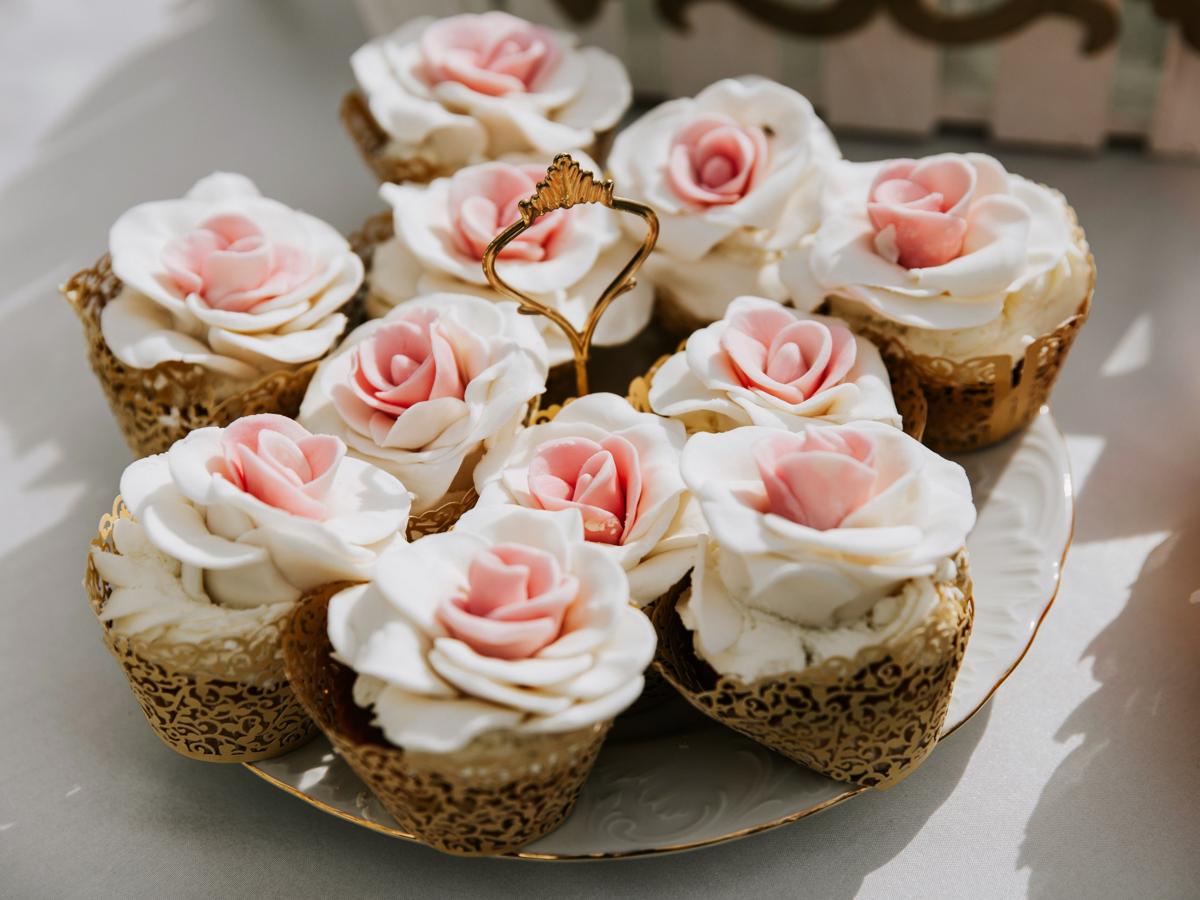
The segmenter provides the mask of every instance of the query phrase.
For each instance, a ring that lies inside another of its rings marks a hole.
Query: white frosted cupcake
[[[592,149],[602,135],[615,126],[631,103],[630,80],[620,60],[601,49],[578,46],[578,38],[570,33],[536,25],[501,11],[437,18],[419,17],[361,47],[350,60],[362,93],[348,98],[342,113],[366,160],[382,181],[425,180],[513,152],[532,152],[549,159],[561,152]]]
[[[915,767],[935,744],[972,620],[964,543],[976,517],[963,468],[939,457],[897,429],[878,423],[813,427],[798,433],[754,426],[692,437],[683,455],[682,476],[699,501],[710,536],[704,540],[688,596],[655,609],[665,675],[703,712],[826,775],[867,785],[889,785]]]
[[[243,176],[219,173],[200,180],[182,199],[143,203],[122,215],[110,232],[111,277],[103,266],[76,276],[66,290],[87,328],[93,366],[130,444],[139,454],[162,451],[192,428],[226,423],[246,412],[294,413],[314,363],[336,345],[348,322],[342,310],[356,293],[363,279],[363,263],[337,231],[316,218],[261,196],[253,183]]]
[[[888,372],[875,345],[853,334],[840,320],[798,312],[761,297],[738,297],[731,302],[722,318],[689,336],[685,350],[672,355],[649,375],[648,407],[655,413],[681,421],[690,432],[719,432],[750,424],[797,430],[813,424],[841,424],[862,419],[900,427],[901,417],[892,394]]]
[[[583,517],[585,539],[617,560],[628,575],[632,600],[642,607],[670,590],[692,567],[699,527],[698,512],[679,475],[679,460],[687,436],[681,424],[635,410],[625,399],[612,394],[590,394],[568,403],[551,421],[520,430],[491,448],[474,472],[481,509],[499,504],[550,510],[577,509]]]
[[[919,160],[904,159],[864,164],[841,163],[832,170],[822,203],[822,227],[783,264],[784,279],[800,305],[814,305],[828,300],[831,311],[911,361],[930,396],[929,437],[942,449],[968,449],[997,441],[1032,416],[1045,400],[1089,304],[1096,274],[1084,234],[1061,194],[1006,171],[996,159],[980,154],[942,154]]]
[[[531,401],[543,392],[548,369],[545,345],[531,320],[517,314],[515,303],[493,303],[470,295],[432,294],[401,303],[381,319],[371,320],[355,330],[335,353],[320,365],[301,406],[300,421],[313,431],[335,435],[346,443],[350,455],[369,461],[400,479],[413,493],[414,512],[418,516],[456,497],[460,502],[420,531],[447,528],[469,503],[464,496],[471,488],[473,469],[486,448],[512,434],[527,418]]]
[[[132,462],[121,478],[121,493],[130,514],[114,521],[110,543],[91,550],[93,600],[109,641],[151,723],[167,743],[191,756],[235,761],[275,754],[308,734],[309,724],[285,686],[279,642],[281,628],[302,593],[333,581],[367,581],[382,553],[403,538],[410,502],[408,491],[394,477],[362,461],[345,458],[345,446],[335,436],[313,435],[293,421],[273,414],[240,419],[227,427],[195,430],[165,453]],[[179,688],[179,701],[166,708],[154,698],[169,688]]]
[[[500,853],[525,845],[557,827],[569,812],[613,718],[641,694],[644,671],[654,653],[654,631],[646,617],[628,603],[628,583],[617,559],[584,539],[582,516],[575,510],[551,512],[501,507],[469,511],[453,531],[397,547],[383,559],[371,584],[340,591],[328,601],[326,644],[312,626],[325,618],[323,604],[309,600],[308,621],[299,620],[289,647],[289,671],[297,690],[340,752],[404,829],[432,847],[458,853]],[[334,674],[309,667],[313,649],[340,662]]]
[[[649,204],[658,213],[661,229],[657,250],[646,265],[646,274],[655,282],[664,319],[682,333],[721,318],[730,299],[744,294],[784,301],[789,295],[778,274],[780,256],[818,226],[818,198],[825,166],[841,156],[831,135],[802,94],[758,76],[718,81],[694,97],[668,101],[644,115],[617,135],[608,163],[620,194]]]
[[[382,185],[380,194],[394,209],[394,237],[376,247],[369,277],[368,313],[375,316],[419,294],[439,292],[469,293],[493,300],[504,299],[488,285],[481,263],[488,244],[504,229],[520,219],[517,203],[534,195],[537,183],[545,177],[548,160],[524,160],[491,162],[463,169],[450,178],[440,178],[427,185]],[[614,273],[618,272],[641,244],[622,232],[611,209],[591,203],[550,212],[505,247],[498,258],[497,271],[512,287],[559,311],[579,329]],[[600,322],[593,342],[600,347],[628,342],[645,327],[653,307],[653,288],[640,285],[616,299]],[[551,365],[573,360],[568,341],[553,323],[541,316],[536,320],[549,348]],[[583,157],[580,167],[595,171],[595,164]]]

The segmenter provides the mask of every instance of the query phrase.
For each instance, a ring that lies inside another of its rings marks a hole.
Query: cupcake
[[[660,361],[646,377],[636,380],[630,392],[650,411],[682,422],[690,432],[720,432],[749,424],[798,431],[812,424],[839,424],[866,419],[899,428],[903,421],[892,392],[888,372],[877,348],[865,338],[856,336],[838,319],[798,312],[763,298],[745,296],[734,299],[721,319],[691,334],[684,350]],[[923,405],[908,403],[903,424],[918,433],[923,421]],[[905,396],[920,396],[915,389]]]
[[[451,174],[462,167],[516,152],[534,153],[547,159],[562,151],[594,151],[601,138],[618,123],[632,100],[630,81],[621,61],[598,48],[580,47],[574,34],[535,25],[503,12],[496,11],[443,18],[419,17],[361,47],[350,60],[360,91],[346,96],[341,116],[366,163],[382,182],[424,181]]]
[[[335,435],[347,445],[349,455],[370,462],[399,479],[413,494],[413,518],[408,527],[416,534],[446,529],[473,502],[472,473],[485,449],[520,428],[544,388],[547,374],[546,348],[532,320],[517,314],[515,303],[491,302],[473,296],[441,293],[415,298],[393,307],[384,318],[370,321],[353,331],[337,351],[320,364],[301,405],[299,421],[314,432]]]
[[[863,164],[841,163],[832,172],[823,199],[822,227],[783,263],[784,279],[799,303],[807,306],[828,300],[830,311],[877,341],[886,353],[915,371],[930,404],[926,441],[941,451],[969,450],[995,443],[1029,422],[1047,398],[1077,332],[1087,315],[1096,274],[1083,232],[1061,194],[1008,172],[993,158],[980,154],[942,154],[922,159]]]
[[[564,406],[551,421],[517,431],[491,448],[474,471],[480,509],[503,504],[550,511],[577,509],[583,517],[584,539],[617,560],[628,576],[632,602],[643,607],[669,590],[691,569],[699,530],[698,512],[679,474],[679,461],[687,437],[681,424],[633,409],[625,398],[599,392],[576,399]]]
[[[316,363],[338,342],[348,322],[343,309],[355,295],[363,279],[363,263],[340,234],[324,222],[263,196],[244,176],[220,173],[202,179],[182,199],[145,203],[123,214],[110,231],[110,255],[70,280],[63,290],[83,321],[91,363],[132,451],[139,456],[162,452],[194,428],[227,424],[247,413],[295,413]]]
[[[661,227],[657,250],[644,269],[657,289],[660,318],[672,330],[683,334],[721,318],[730,299],[745,294],[783,301],[790,295],[778,276],[781,256],[817,227],[819,191],[825,166],[841,156],[831,135],[803,95],[761,77],[721,80],[692,98],[675,99],[656,107],[619,133],[607,164],[622,195],[648,204],[657,211]]]
[[[639,695],[656,640],[647,617],[628,603],[628,582],[617,559],[584,539],[584,520],[576,509],[552,512],[493,506],[468,512],[453,531],[398,545],[382,559],[371,584],[314,594],[299,611],[285,643],[289,676],[299,696],[340,753],[407,833],[440,850],[464,855],[510,852],[547,834],[567,818],[613,718]]]
[[[689,594],[654,607],[662,672],[695,707],[718,721],[823,774],[860,785],[888,787],[913,770],[936,745],[972,621],[971,588],[964,545],[975,518],[968,479],[960,466],[941,458],[899,430],[880,423],[862,422],[793,432],[753,426],[691,437],[682,457],[682,477],[698,499],[709,533],[702,540]]]
[[[426,185],[382,185],[380,194],[394,209],[394,237],[375,248],[368,284],[367,313],[379,317],[396,304],[421,294],[440,292],[469,293],[492,300],[505,299],[489,285],[481,264],[488,245],[503,230],[521,218],[517,203],[535,194],[538,182],[547,176],[547,159],[516,161],[497,161],[470,167]],[[578,329],[611,279],[639,249],[641,240],[624,235],[613,211],[599,204],[584,204],[545,213],[500,252],[497,273],[512,287],[564,315]],[[595,333],[596,346],[620,345],[636,336],[647,324],[653,307],[653,289],[640,284],[618,298],[606,312]],[[569,362],[574,358],[563,332],[546,317],[535,319],[548,345],[552,367]],[[594,162],[581,158],[581,169],[596,171]]]
[[[122,475],[118,515],[106,522],[89,556],[87,584],[94,611],[103,624],[106,642],[121,664],[147,720],[164,743],[187,756],[210,761],[239,762],[276,756],[307,740],[313,727],[285,681],[279,636],[302,593],[333,581],[367,581],[381,553],[402,540],[411,499],[401,482],[376,467],[345,456],[345,446],[336,437],[311,434],[289,418],[263,414],[240,419],[228,426],[197,429],[164,453],[134,461]]]

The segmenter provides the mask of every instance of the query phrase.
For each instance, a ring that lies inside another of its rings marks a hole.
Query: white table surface
[[[1087,228],[1102,273],[1094,311],[1055,394],[1054,410],[1069,442],[1078,495],[1077,526],[1060,596],[1028,658],[990,705],[903,784],[783,829],[691,854],[612,863],[559,864],[453,859],[338,821],[287,796],[241,768],[195,763],[167,751],[146,727],[116,664],[106,653],[80,585],[85,549],[130,457],[85,361],[79,326],[55,286],[105,250],[108,224],[135,201],[177,196],[198,177],[218,168],[245,172],[273,195],[350,230],[378,207],[373,185],[335,119],[338,100],[352,82],[346,58],[364,37],[349,2],[7,2],[0,6],[0,493],[5,515],[0,536],[0,897],[462,896],[483,895],[826,897],[1185,897],[1200,893],[1200,607],[1187,603],[1200,574],[1200,167],[1155,162],[1129,150],[1089,159],[997,151],[1010,168],[1065,190]],[[850,158],[922,153],[946,147],[844,142]]]

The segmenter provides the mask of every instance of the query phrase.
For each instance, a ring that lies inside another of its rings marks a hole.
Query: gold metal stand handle
[[[561,329],[570,343],[574,357],[578,396],[588,393],[587,366],[593,335],[601,317],[614,299],[636,286],[636,274],[656,244],[659,228],[657,215],[649,206],[630,200],[613,196],[612,180],[597,181],[593,173],[582,170],[577,162],[568,154],[560,154],[553,161],[544,180],[538,183],[535,194],[517,204],[522,218],[503,231],[489,244],[483,257],[483,270],[490,284],[498,292],[516,301],[522,314],[546,316]],[[556,209],[565,209],[582,203],[598,203],[617,211],[637,215],[646,222],[647,232],[640,248],[608,285],[589,313],[582,330],[578,330],[558,311],[513,288],[496,272],[496,261],[505,246],[531,226],[539,217]]]

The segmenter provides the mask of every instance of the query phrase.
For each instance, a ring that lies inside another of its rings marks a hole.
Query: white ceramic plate
[[[517,854],[526,859],[563,859],[627,857],[696,848],[786,824],[841,803],[863,792],[809,771],[696,713],[680,699],[647,715],[618,720],[572,815],[561,828]],[[1026,431],[998,447],[958,458],[969,474],[980,516],[968,542],[977,605],[974,626],[942,736],[952,733],[982,707],[1023,658],[1055,596],[1073,525],[1072,488],[1065,443],[1046,409]],[[377,831],[409,839],[322,737],[281,758],[248,765],[260,777],[328,812]]]

